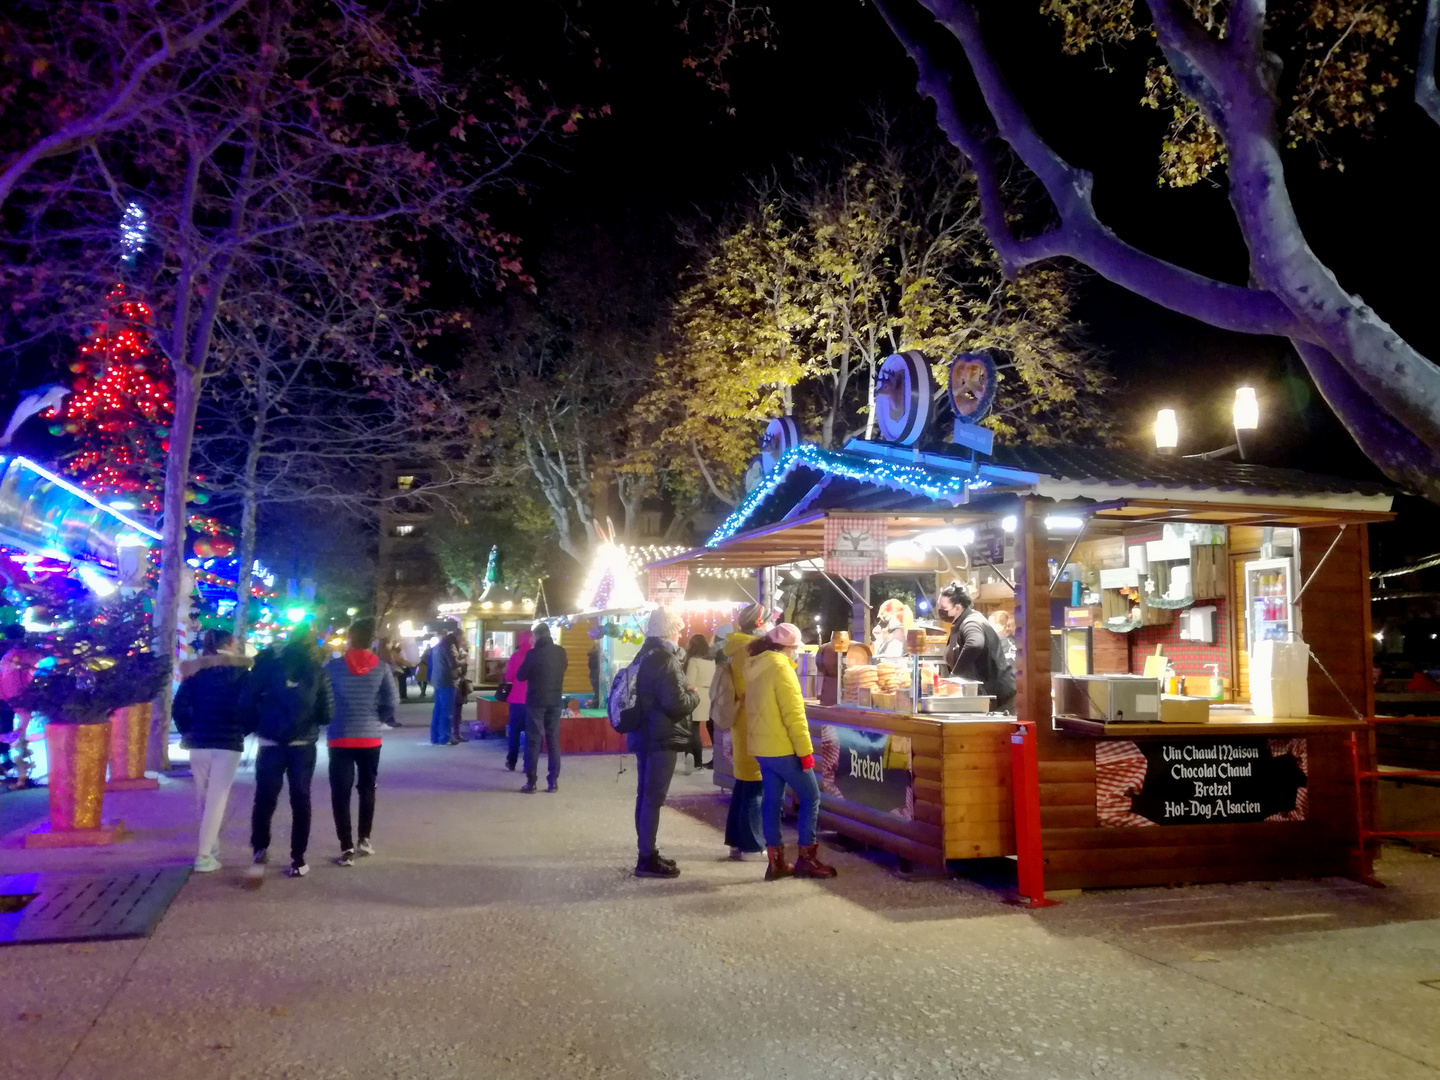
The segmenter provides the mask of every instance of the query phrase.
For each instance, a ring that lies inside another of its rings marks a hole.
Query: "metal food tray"
[[[987,713],[991,710],[994,699],[992,696],[969,695],[949,695],[947,696],[933,696],[923,699],[920,704],[920,713]]]

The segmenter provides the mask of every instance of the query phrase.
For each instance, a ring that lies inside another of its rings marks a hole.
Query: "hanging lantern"
[[[235,545],[233,541],[225,537],[217,537],[211,538],[210,545],[216,558],[227,558],[235,551]]]
[[[196,556],[203,559],[211,558],[215,556],[211,541],[207,538],[202,537],[196,540],[193,544],[193,550]]]

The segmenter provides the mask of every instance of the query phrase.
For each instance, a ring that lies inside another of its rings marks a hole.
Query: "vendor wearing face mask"
[[[946,661],[952,676],[976,680],[982,683],[982,693],[993,697],[992,711],[1013,713],[1016,690],[1013,664],[1006,657],[1000,637],[986,617],[975,609],[967,592],[958,582],[953,582],[942,590],[937,605],[938,613],[952,623],[946,651]]]

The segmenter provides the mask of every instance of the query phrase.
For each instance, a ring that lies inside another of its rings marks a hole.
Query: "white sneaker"
[[[246,868],[244,886],[248,889],[259,889],[263,883],[269,854],[264,850],[254,852],[252,863]]]
[[[356,849],[357,856],[370,856],[376,853],[371,841],[368,837],[360,840]]]
[[[750,862],[762,860],[766,857],[764,852],[746,852],[736,847],[731,847],[730,852],[728,857],[730,861],[745,862]]]
[[[193,868],[196,872],[205,873],[217,871],[221,869],[221,864],[217,858],[208,854],[199,856],[195,859]]]

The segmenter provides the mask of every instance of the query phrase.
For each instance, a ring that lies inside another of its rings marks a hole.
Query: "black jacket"
[[[982,693],[993,696],[992,708],[996,711],[1008,711],[1017,694],[1013,664],[1005,655],[1003,643],[987,618],[972,607],[952,626],[945,657],[953,676],[978,680],[983,683]]]
[[[242,696],[241,711],[248,729],[262,738],[278,744],[314,743],[334,717],[333,689],[328,677],[305,643],[293,643],[278,653],[270,649],[258,659]]]
[[[525,703],[527,707],[559,707],[562,703],[563,680],[568,662],[568,656],[563,648],[550,639],[537,637],[535,643],[525,657],[516,674],[516,681],[523,681],[527,683]]]
[[[682,751],[689,749],[693,726],[691,715],[699,704],[699,693],[686,687],[684,672],[684,652],[676,643],[652,637],[646,639],[637,658],[639,662],[636,689],[637,704],[645,714],[638,730],[627,734],[627,747],[631,752]]]
[[[189,749],[214,749],[241,752],[247,728],[241,709],[241,699],[250,676],[249,659],[221,655],[201,658],[195,664],[198,670],[184,678],[173,702],[172,716]]]

